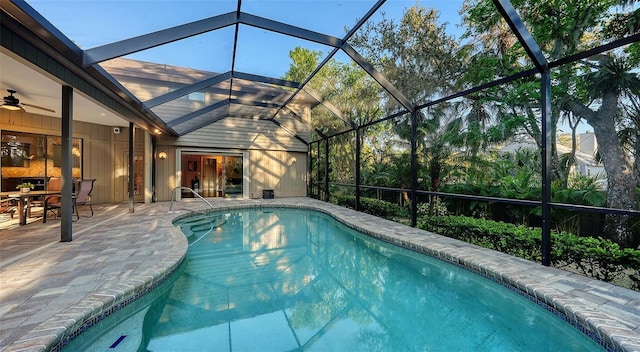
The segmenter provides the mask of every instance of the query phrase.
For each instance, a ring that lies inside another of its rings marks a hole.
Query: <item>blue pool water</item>
[[[251,209],[183,218],[178,222],[190,243],[186,261],[176,274],[151,293],[107,318],[72,341],[65,350],[72,351],[434,351],[602,351],[601,347],[553,314],[506,288],[471,272],[438,260],[373,240],[347,227],[322,213],[288,209]]]

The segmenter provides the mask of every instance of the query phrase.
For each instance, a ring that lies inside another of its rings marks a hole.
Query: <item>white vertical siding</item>
[[[303,152],[307,152],[307,146],[284,129],[270,121],[245,118],[227,118],[175,139],[169,140],[162,140],[164,144],[177,147],[192,146],[199,146],[211,148],[234,149],[249,150],[253,149],[284,150]],[[308,132],[303,132],[302,138],[308,138]]]

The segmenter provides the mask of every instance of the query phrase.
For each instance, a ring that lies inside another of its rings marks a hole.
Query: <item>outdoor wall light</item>
[[[167,157],[167,153],[163,151],[162,151],[158,153],[158,158],[162,160],[166,159]]]

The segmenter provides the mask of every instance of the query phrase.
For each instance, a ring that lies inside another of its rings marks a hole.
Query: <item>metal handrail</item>
[[[172,192],[172,194],[169,212],[173,211],[172,210],[173,203],[175,198],[175,191],[179,189],[182,190],[188,190],[192,192],[195,196],[199,198],[203,201],[212,209],[214,209],[213,205],[204,198],[198,193],[191,188],[187,187],[183,187],[181,186],[179,187],[175,187]]]

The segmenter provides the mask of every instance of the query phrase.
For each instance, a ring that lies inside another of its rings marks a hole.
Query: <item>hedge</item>
[[[570,267],[588,277],[592,277],[607,282],[623,279],[627,281],[630,288],[639,290],[640,268],[640,250],[629,248],[621,248],[618,244],[604,238],[582,237],[564,232],[551,234],[552,245],[551,262],[554,267]],[[522,226],[488,220],[457,216],[441,216],[437,217],[422,218],[418,223],[419,228],[449,237],[454,238],[512,255],[535,261],[541,261],[541,228],[529,228]]]
[[[361,197],[360,202],[361,207],[359,210],[363,212],[383,218],[392,219],[395,217],[406,217],[409,215],[407,210],[401,207],[397,204],[386,201],[373,198]],[[335,204],[353,209],[355,209],[355,196],[345,195],[331,195],[331,202]]]

